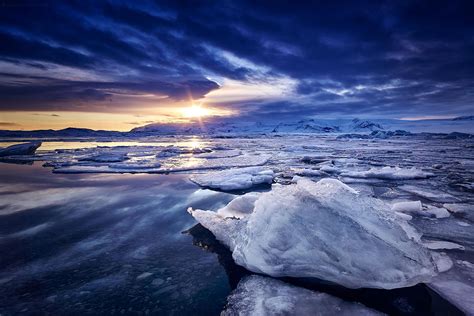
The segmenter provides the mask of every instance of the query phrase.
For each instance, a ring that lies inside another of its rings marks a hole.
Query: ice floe
[[[260,276],[252,275],[241,280],[236,288],[227,299],[228,303],[225,310],[220,314],[224,316],[239,315],[257,315],[261,316],[272,315],[380,315],[382,314],[359,303],[345,301],[341,299],[325,293],[311,291],[306,289],[294,286],[275,279]]]
[[[456,280],[441,280],[430,283],[430,287],[454,304],[463,311],[467,315],[474,315],[474,296],[472,295],[474,292],[474,287],[470,285],[460,281]]]
[[[469,204],[453,203],[454,204],[446,203],[442,205],[445,208],[449,211],[453,213],[460,213],[460,214],[472,212],[474,213],[474,206]]]
[[[388,166],[380,168],[371,168],[365,171],[352,171],[342,172],[341,176],[357,178],[374,178],[381,179],[398,180],[421,179],[427,178],[434,175],[431,173],[422,171],[414,167],[410,168],[391,167]]]
[[[425,212],[432,215],[437,218],[445,218],[450,216],[450,214],[447,209],[438,207],[430,206],[428,206],[425,210]]]
[[[443,249],[448,250],[463,250],[466,248],[463,246],[452,242],[444,241],[424,241],[423,244],[426,248],[434,250],[439,250]]]
[[[251,271],[277,277],[283,276],[316,278],[336,283],[349,288],[359,288],[364,287],[389,289],[409,286],[430,280],[437,273],[437,269],[429,251],[416,241],[419,237],[414,229],[405,221],[397,217],[383,201],[361,194],[336,179],[323,179],[316,183],[307,179],[300,179],[295,185],[275,186],[272,191],[263,193],[256,198],[251,213],[247,204],[241,218],[228,217],[219,212],[188,209],[190,213],[219,240],[230,248],[235,262]]]
[[[202,174],[194,175],[190,177],[191,180],[201,186],[214,189],[227,190],[239,190],[248,189],[255,186],[265,184],[271,184],[274,177],[274,172],[270,169],[262,167],[249,167],[245,168],[237,168]]]
[[[0,148],[0,157],[14,156],[21,155],[31,155],[35,153],[37,149],[41,146],[42,142],[31,142],[27,143],[17,144],[4,148]]]
[[[395,212],[409,213],[414,214],[420,214],[422,211],[422,203],[419,201],[404,201],[402,202],[397,202],[392,205],[391,210]]]
[[[418,186],[408,185],[403,185],[398,188],[402,190],[413,194],[434,202],[446,203],[455,202],[459,201],[460,200],[456,197],[448,193],[440,191],[417,187]]]

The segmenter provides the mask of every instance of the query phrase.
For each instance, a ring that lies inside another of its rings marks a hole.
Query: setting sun
[[[211,110],[201,107],[203,106],[197,105],[192,105],[192,106],[185,108],[182,110],[183,116],[190,118],[199,118],[211,115]]]

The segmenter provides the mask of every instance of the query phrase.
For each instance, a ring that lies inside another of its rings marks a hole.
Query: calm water
[[[162,137],[156,138],[154,142],[152,137],[148,137],[146,141],[134,141],[136,140],[128,141],[93,141],[89,140],[79,141],[42,141],[42,144],[38,151],[48,151],[58,149],[73,149],[86,148],[105,147],[128,146],[168,146],[170,145],[188,147],[194,148],[207,146],[209,143],[197,137],[188,137],[183,139],[177,140],[173,138]],[[0,148],[27,142],[27,141],[0,141]]]
[[[234,264],[228,250],[223,247],[185,211],[188,206],[207,209],[217,209],[232,199],[233,195],[200,189],[189,181],[186,175],[75,174],[71,175],[53,174],[39,162],[32,165],[0,164],[0,315],[27,314],[81,315],[92,314],[119,314],[216,315],[223,309],[227,296],[246,272]],[[348,290],[339,287],[292,279],[287,281],[313,290],[324,291],[348,300],[354,300],[389,314],[426,315],[460,314],[457,310],[423,285],[391,291],[375,290]]]
[[[185,314],[218,314],[222,309],[230,289],[228,277],[216,254],[202,249],[191,234],[182,232],[194,226],[196,221],[185,211],[189,205],[202,208],[213,208],[220,207],[231,199],[231,195],[199,189],[182,176],[138,175],[56,175],[38,165],[17,165],[0,163],[0,315],[15,314],[22,311],[28,314],[40,313],[61,314],[105,314],[138,312],[142,313]]]

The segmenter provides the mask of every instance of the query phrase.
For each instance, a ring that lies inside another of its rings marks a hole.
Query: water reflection
[[[143,146],[141,147],[149,146],[153,147],[168,146],[172,145],[175,146],[191,148],[201,148],[209,145],[209,141],[206,141],[198,137],[194,136],[189,138],[182,138],[178,139],[171,137],[151,137],[141,140],[119,141],[94,141],[88,140],[54,141],[46,141],[42,140],[42,144],[38,151],[49,151],[59,149],[79,149],[101,147],[137,146]],[[22,143],[29,141],[27,140],[23,141],[1,142],[0,140],[0,148]]]
[[[223,307],[230,289],[226,273],[214,254],[204,252],[192,245],[192,236],[180,233],[195,222],[185,211],[190,204],[209,209],[223,206],[233,197],[228,194],[199,189],[183,176],[136,175],[54,175],[38,164],[30,166],[0,164],[0,252],[0,314],[33,313],[67,314],[90,313],[98,314],[129,313],[198,314],[217,315]]]

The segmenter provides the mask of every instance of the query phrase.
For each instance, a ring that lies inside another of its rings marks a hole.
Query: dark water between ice
[[[187,206],[215,210],[231,200],[233,195],[200,189],[188,180],[186,175],[173,175],[121,174],[117,175],[89,174],[59,175],[37,164],[31,165],[0,164],[0,315],[27,314],[77,315],[94,314],[218,315],[223,308],[227,297],[245,271],[234,265],[228,252],[216,243],[211,234],[197,224],[186,211]],[[393,291],[362,290],[354,291],[291,280],[293,283],[328,292],[346,299],[360,301],[369,306],[390,314],[457,314],[456,309],[423,286]]]

